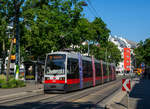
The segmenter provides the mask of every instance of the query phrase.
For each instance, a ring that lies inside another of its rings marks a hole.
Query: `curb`
[[[111,100],[110,98],[110,102],[109,100],[105,105],[105,109],[114,109],[112,105],[116,103],[113,102],[121,102],[122,99],[126,96],[126,92],[122,92],[121,88],[120,91],[116,94],[114,96]],[[131,87],[132,87],[136,84],[135,80],[133,83],[132,81]],[[132,89],[131,88],[131,90],[132,90]],[[118,98],[119,97],[121,98]]]

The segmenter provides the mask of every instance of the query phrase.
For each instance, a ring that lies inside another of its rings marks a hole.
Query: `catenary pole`
[[[15,28],[16,26],[15,31],[16,45],[16,72],[15,70],[16,76],[16,80],[18,80],[19,74],[19,69],[20,67],[19,68],[20,64],[19,59],[20,61],[19,56],[19,47],[20,43],[19,45],[20,40],[19,31],[19,11],[20,7],[19,4],[19,0],[14,0],[15,16]]]

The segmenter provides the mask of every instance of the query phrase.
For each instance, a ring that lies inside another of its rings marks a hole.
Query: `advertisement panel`
[[[131,58],[130,53],[131,52],[130,48],[124,48],[124,70],[126,71],[130,71],[131,62]]]
[[[83,74],[82,61],[82,57],[80,53],[78,53],[79,66],[79,70],[80,80],[80,89],[84,88],[83,87]]]

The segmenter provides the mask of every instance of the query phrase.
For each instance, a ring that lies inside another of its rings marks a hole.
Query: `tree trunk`
[[[5,59],[6,55],[5,48],[5,42],[3,38],[3,46],[2,59],[1,72],[3,74],[4,74],[5,66]]]
[[[6,77],[6,81],[10,80],[9,79],[9,77],[10,65],[11,58],[11,54],[13,47],[13,40],[12,38],[11,42],[9,54],[7,66]]]

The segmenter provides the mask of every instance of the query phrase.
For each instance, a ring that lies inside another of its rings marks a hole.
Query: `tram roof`
[[[79,59],[78,58],[78,52],[66,52],[62,51],[58,51],[56,52],[49,53],[46,55],[55,54],[64,54],[71,58]],[[87,61],[92,61],[92,57],[88,56],[85,56],[81,54],[82,58],[83,59]],[[98,63],[101,61],[94,58],[95,62],[99,62]],[[110,65],[114,65],[114,63],[108,63]],[[104,62],[102,59],[103,64],[105,64],[108,62]]]

